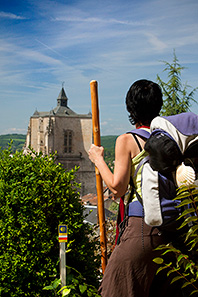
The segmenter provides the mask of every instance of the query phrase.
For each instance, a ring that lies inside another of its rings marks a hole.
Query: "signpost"
[[[66,286],[66,244],[68,239],[67,232],[67,225],[62,224],[58,226],[58,237],[60,248],[60,271],[61,287]]]

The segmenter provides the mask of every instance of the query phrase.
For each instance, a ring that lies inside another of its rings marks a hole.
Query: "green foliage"
[[[110,136],[101,136],[101,145],[108,150],[114,150],[115,148],[115,143],[118,136],[112,135],[108,135]]]
[[[115,143],[118,136],[112,135],[108,136],[102,136],[101,139],[101,144],[104,148],[104,159],[111,171],[113,171],[114,166],[115,154]]]
[[[193,97],[195,92],[198,88],[195,88],[188,93],[187,90],[192,87],[190,87],[186,82],[183,86],[181,79],[181,71],[185,68],[180,65],[176,56],[175,52],[174,50],[173,58],[173,62],[169,63],[165,61],[162,62],[164,62],[166,66],[164,70],[168,72],[168,83],[164,82],[157,74],[157,81],[160,86],[161,86],[163,93],[164,99],[164,103],[162,108],[161,115],[165,116],[174,115],[180,113],[189,111],[191,106],[191,101],[196,102]]]
[[[58,290],[59,289],[57,288],[61,286],[61,282],[59,279],[55,279],[51,284],[52,285],[44,287],[44,290],[51,290],[53,294],[53,296],[57,296],[59,295],[71,297],[99,297],[99,296],[97,292],[97,288],[92,285],[87,284],[86,280],[80,272],[73,268],[67,266],[66,269],[67,278],[67,282],[66,286],[63,287]]]
[[[170,243],[166,245],[161,245],[155,250],[159,250],[162,252],[161,257],[156,257],[153,261],[161,266],[157,269],[157,274],[163,270],[167,270],[167,276],[173,274],[172,283],[173,283],[179,280],[182,281],[182,288],[184,291],[188,288],[188,296],[195,294],[198,294],[198,261],[197,257],[198,247],[198,186],[193,185],[186,187],[180,187],[177,194],[176,200],[181,200],[181,204],[177,207],[182,207],[183,211],[178,219],[179,220],[183,221],[178,229],[183,230],[183,237],[182,235],[183,246],[175,248],[176,242]],[[164,259],[167,253],[171,253],[175,255],[175,261],[167,263]],[[184,207],[190,204],[189,208]]]
[[[59,273],[59,267],[58,262],[59,254],[58,231],[58,225],[63,223],[67,224],[69,241],[68,247],[72,250],[67,259],[67,264],[79,270],[86,279],[88,283],[95,284],[98,274],[98,258],[94,256],[95,242],[90,242],[88,236],[92,231],[88,225],[84,223],[83,210],[78,190],[79,186],[75,181],[75,173],[77,169],[69,171],[65,171],[61,164],[56,164],[55,159],[55,155],[49,156],[33,153],[25,155],[21,152],[17,152],[11,156],[11,147],[7,150],[0,150],[0,263],[0,292],[2,297],[7,296],[19,297],[22,296],[48,296],[47,292],[42,290],[44,286],[50,283],[51,277]]]

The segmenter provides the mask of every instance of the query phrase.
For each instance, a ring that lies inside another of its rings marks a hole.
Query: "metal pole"
[[[60,271],[61,287],[67,286],[66,285],[66,249],[67,245],[66,245],[68,237],[67,234],[67,225],[63,224],[62,224],[58,226],[58,232],[59,246],[60,264]]]
[[[65,242],[61,242],[59,243],[60,245],[60,275],[61,283],[61,287],[66,286],[66,257]]]

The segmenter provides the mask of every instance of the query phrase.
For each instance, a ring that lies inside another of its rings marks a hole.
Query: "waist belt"
[[[133,202],[129,203],[128,208],[128,214],[129,218],[130,216],[143,217],[144,215],[143,207],[141,203],[138,201],[131,201]]]

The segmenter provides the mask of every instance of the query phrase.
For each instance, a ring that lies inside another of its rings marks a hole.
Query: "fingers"
[[[89,158],[94,164],[95,162],[95,160],[100,157],[104,155],[103,154],[104,148],[102,147],[97,146],[93,144],[92,144],[88,152]]]

